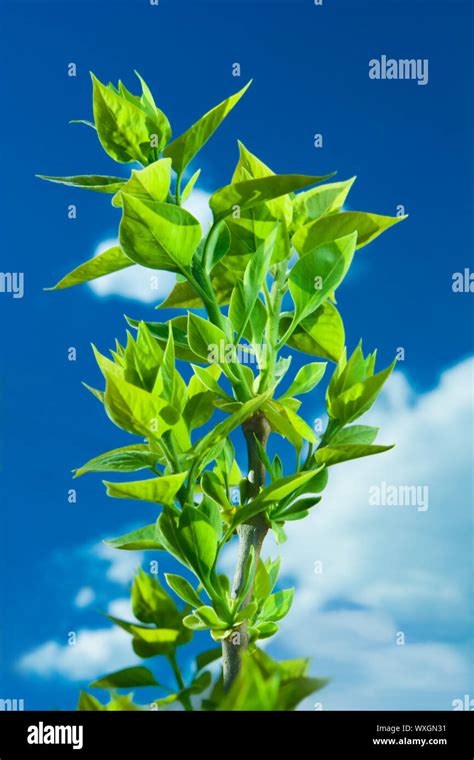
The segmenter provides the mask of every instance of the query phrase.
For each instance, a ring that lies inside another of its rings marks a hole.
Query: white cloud
[[[380,442],[398,444],[390,453],[334,467],[323,500],[309,519],[288,526],[288,542],[281,547],[285,575],[297,588],[294,607],[274,645],[280,655],[313,657],[313,672],[332,677],[332,684],[312,701],[322,700],[326,709],[450,708],[452,699],[469,691],[469,666],[467,661],[471,582],[472,480],[473,442],[472,438],[473,360],[466,360],[443,374],[438,387],[417,397],[402,373],[397,371],[377,406],[363,421],[381,426]],[[383,481],[396,485],[429,485],[429,509],[421,513],[414,507],[369,506],[369,488]],[[399,631],[405,635],[405,646],[396,645]],[[322,562],[322,574],[314,573],[317,561]],[[312,699],[304,705],[311,710]]]
[[[100,297],[113,296],[118,296],[147,303],[158,303],[164,300],[173,288],[176,280],[174,273],[137,266],[133,266],[100,278],[87,283],[93,292]],[[189,211],[200,221],[204,235],[207,231],[212,220],[212,216],[208,202],[210,196],[206,191],[196,189],[183,205]],[[113,246],[118,245],[118,239],[110,239],[101,242],[97,247],[94,254],[96,256]]]
[[[80,589],[76,595],[74,601],[74,605],[78,608],[84,608],[90,605],[94,601],[95,597],[95,593],[93,589],[89,586],[85,586]]]
[[[212,213],[209,206],[209,202],[210,194],[200,189],[195,189],[189,198],[184,202],[183,207],[196,217],[200,221],[204,235],[207,234],[209,227],[212,223]]]
[[[109,296],[118,296],[148,303],[159,302],[167,296],[175,284],[175,277],[174,273],[137,266],[133,266],[89,282],[88,284],[95,294],[102,297]],[[118,245],[118,240],[111,239],[101,242],[98,246],[94,254],[96,256],[113,246]]]
[[[90,551],[94,555],[109,562],[109,566],[106,572],[106,577],[112,581],[122,585],[128,585],[137,571],[141,564],[144,556],[142,552],[133,551],[133,552],[118,550],[101,542],[93,546]]]
[[[135,664],[138,660],[131,647],[131,636],[124,631],[115,626],[114,627],[94,630],[85,629],[78,631],[75,645],[61,645],[54,641],[50,640],[22,657],[18,664],[18,670],[44,678],[58,676],[71,681],[89,679],[96,679],[104,674]]]
[[[130,596],[124,598],[118,598],[111,601],[108,607],[108,614],[112,616],[121,619],[134,622],[135,618],[132,608]]]

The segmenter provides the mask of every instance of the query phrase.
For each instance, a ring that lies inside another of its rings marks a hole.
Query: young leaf
[[[378,445],[356,444],[333,444],[332,442],[330,447],[321,447],[316,453],[316,460],[318,464],[325,464],[329,466],[343,462],[384,452],[393,448],[393,445],[386,446]]]
[[[103,541],[108,545],[114,548],[124,550],[164,550],[163,546],[156,538],[156,523],[144,527],[128,533],[115,539]]]
[[[79,700],[77,708],[78,711],[105,711],[107,708],[103,705],[94,697],[86,692],[80,691]]]
[[[108,368],[104,401],[107,414],[114,423],[123,429],[135,434],[148,437],[151,431],[153,435],[161,434],[169,427],[161,417],[161,413],[166,404],[164,400],[121,379],[118,375],[113,376]]]
[[[39,178],[52,182],[74,187],[88,189],[103,193],[115,193],[121,189],[127,180],[119,177],[91,175],[69,176],[64,177],[41,175],[35,175]]]
[[[291,271],[289,279],[289,287],[295,306],[294,324],[298,324],[310,314],[336,289],[343,279],[349,268],[354,254],[357,237],[356,232],[351,235],[320,245],[309,252],[298,260]]]
[[[209,650],[205,651],[196,656],[196,662],[197,670],[199,671],[206,667],[213,662],[221,658],[222,654],[222,650],[220,646]]]
[[[242,404],[237,411],[218,424],[195,445],[191,451],[192,455],[197,459],[203,458],[209,450],[218,443],[225,440],[232,431],[263,406],[265,402],[271,394],[271,389],[257,396]]]
[[[162,629],[179,629],[181,625],[181,615],[174,601],[163,588],[157,579],[140,569],[133,582],[131,598],[133,612],[136,618],[145,624],[152,624]],[[134,635],[142,636],[134,631]]]
[[[104,482],[107,488],[107,494],[113,497],[142,500],[160,504],[171,504],[176,494],[187,477],[188,472],[184,472],[151,479],[126,483],[116,483]]]
[[[91,460],[81,467],[76,469],[74,477],[78,477],[88,472],[104,472],[108,471],[115,472],[125,472],[136,471],[147,468],[151,468],[155,466],[158,460],[159,456],[156,452],[151,451],[149,446],[144,444],[137,444],[116,449],[98,456]]]
[[[315,184],[331,176],[281,175],[272,175],[228,185],[215,192],[211,197],[209,203],[216,222],[232,213],[237,207],[240,211],[257,206],[265,202],[310,185]]]
[[[222,370],[214,365],[204,368],[197,365],[191,365],[195,374],[199,379],[203,386],[211,392],[224,399],[229,401],[233,401],[232,397],[231,397],[221,389],[217,381],[217,378]],[[219,373],[216,378],[215,371],[219,369]]]
[[[301,228],[294,234],[292,241],[297,252],[302,256],[313,250],[317,246],[352,234],[357,233],[357,248],[364,246],[373,240],[385,230],[405,219],[407,216],[397,217],[391,217],[361,212],[343,212],[324,217]]]
[[[369,410],[372,405],[375,401],[383,386],[393,370],[396,363],[396,359],[389,367],[373,376],[366,378],[363,382],[358,382],[334,399],[328,398],[328,412],[331,418],[336,419],[344,425],[353,421]]]
[[[226,255],[230,247],[231,239],[228,227],[224,220],[214,226],[209,234],[209,240],[206,246],[206,256],[203,262],[203,267],[207,272],[211,272],[214,268]]]
[[[60,280],[57,284],[50,288],[45,288],[45,290],[58,290],[62,289],[93,280],[106,275],[134,265],[134,262],[123,252],[119,246],[114,246],[90,260],[80,265]]]
[[[201,606],[202,602],[198,594],[187,580],[180,576],[169,573],[165,573],[166,580],[171,589],[185,602],[195,608]]]
[[[228,623],[220,618],[212,607],[208,606],[200,606],[194,613],[207,627],[213,630],[226,630],[228,627]]]
[[[90,684],[90,687],[107,689],[145,687],[150,686],[161,686],[156,680],[152,672],[147,668],[139,666],[135,667],[126,668],[103,677]]]
[[[140,109],[136,105],[104,85],[91,73],[93,84],[93,100],[94,120],[100,141],[105,151],[115,160],[121,163],[129,163],[133,161],[139,161],[145,165],[148,161],[148,156],[151,149],[150,144],[150,136],[145,112]]]
[[[261,617],[266,621],[278,621],[288,614],[292,604],[294,595],[294,589],[287,589],[275,593],[267,598],[262,608]]]
[[[320,307],[299,323],[288,339],[288,345],[304,353],[328,359],[334,362],[338,361],[344,348],[345,340],[345,332],[341,316],[334,305],[329,301],[325,301]],[[286,333],[292,322],[292,314],[284,313],[280,321],[280,337]]]
[[[296,229],[318,219],[326,214],[330,214],[338,211],[342,207],[356,177],[353,177],[346,181],[326,184],[298,194],[294,197],[292,202],[293,210],[293,228]]]
[[[173,510],[168,507],[164,506],[162,513],[158,519],[156,525],[156,538],[164,548],[168,552],[186,567],[190,567],[189,563],[181,542],[178,526],[179,516]]]
[[[178,174],[182,174],[190,162],[208,140],[227,115],[237,103],[249,86],[250,81],[243,89],[225,100],[204,115],[185,132],[166,147],[164,151],[164,155],[172,159],[173,167]]]
[[[205,515],[199,509],[184,506],[178,522],[180,544],[188,560],[199,580],[204,583],[208,581],[215,561],[217,549],[217,537],[213,526]]]
[[[200,175],[202,169],[198,169],[191,177],[184,189],[182,193],[181,198],[182,204],[184,204],[191,194],[198,179]]]
[[[335,444],[365,444],[369,445],[373,443],[378,433],[379,428],[360,425],[354,425],[343,429],[330,438],[331,446]]]
[[[171,179],[171,161],[168,159],[161,159],[140,170],[133,169],[129,180],[121,187],[119,192],[114,196],[112,203],[113,205],[118,207],[122,206],[122,192],[135,197],[143,201],[155,201],[160,202],[166,200],[169,190]]]
[[[279,400],[306,393],[312,390],[320,382],[324,375],[327,364],[314,362],[303,366],[299,370],[296,376],[290,386],[280,398]]]
[[[210,322],[189,312],[188,315],[188,328],[187,332],[190,347],[193,352],[204,359],[207,363],[211,363],[211,355],[214,351],[219,358],[221,351],[226,347],[226,337],[224,332],[219,328]]]
[[[201,238],[202,232],[199,222],[183,208],[166,203],[143,201],[133,196],[122,193],[123,207],[124,212],[120,226],[120,241],[123,249],[130,259],[143,266],[177,272],[190,265],[192,258]]]
[[[231,300],[229,314],[231,320],[238,334],[237,341],[241,337],[250,318],[257,299],[269,270],[276,240],[280,234],[280,225],[277,225],[261,246],[256,250],[245,269],[241,291],[238,291],[242,296],[238,315],[233,304],[233,297]]]

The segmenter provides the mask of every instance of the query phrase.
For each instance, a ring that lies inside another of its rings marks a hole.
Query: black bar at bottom
[[[114,758],[132,758],[152,753],[158,757],[174,746],[178,755],[199,748],[200,754],[231,756],[238,753],[241,757],[250,752],[254,756],[259,753],[258,746],[268,756],[272,750],[281,755],[285,748],[297,756],[330,757],[330,751],[334,754],[360,752],[362,757],[395,757],[404,752],[406,757],[472,759],[474,755],[474,724],[472,712],[421,711],[417,712],[323,712],[264,713],[166,712],[26,712],[0,712],[0,760],[17,760],[24,757],[94,757],[101,751]]]

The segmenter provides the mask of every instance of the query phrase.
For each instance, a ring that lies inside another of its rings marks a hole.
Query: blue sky
[[[124,608],[133,559],[128,553],[103,554],[99,541],[154,519],[154,507],[107,500],[98,477],[79,480],[77,504],[67,503],[71,469],[96,454],[127,442],[80,384],[98,382],[89,342],[105,351],[124,331],[123,313],[154,319],[153,305],[131,298],[129,281],[108,295],[87,286],[58,294],[42,291],[116,235],[119,214],[106,197],[41,183],[33,174],[127,173],[104,154],[92,130],[68,120],[91,117],[90,69],[103,81],[122,79],[133,90],[135,68],[146,78],[177,135],[203,112],[253,78],[252,88],[192,166],[202,169],[199,203],[216,187],[228,181],[237,158],[237,137],[278,172],[327,173],[337,169],[339,180],[358,175],[347,204],[352,209],[393,215],[401,203],[410,218],[358,253],[352,274],[338,296],[350,348],[363,336],[365,348],[379,347],[380,363],[388,363],[400,345],[407,354],[372,419],[383,424],[383,441],[399,443],[389,455],[340,469],[310,526],[295,525],[283,550],[288,580],[298,587],[294,613],[272,648],[276,654],[313,656],[315,672],[333,677],[322,699],[326,708],[449,708],[453,699],[473,689],[469,676],[472,618],[470,570],[472,426],[472,294],[451,292],[452,274],[472,265],[472,71],[467,63],[473,12],[469,2],[326,1],[318,8],[311,2],[166,2],[155,7],[143,1],[1,3],[0,40],[5,71],[2,168],[8,185],[3,200],[2,271],[25,272],[25,298],[0,294],[4,333],[1,356],[3,521],[0,536],[1,562],[0,697],[24,698],[29,708],[73,707],[79,686],[105,671],[132,663],[126,639],[108,630],[96,610]],[[377,511],[367,505],[367,487],[381,481],[430,485],[429,511]],[[381,56],[429,59],[429,84],[420,87],[415,81],[375,81],[368,78],[368,61]],[[321,412],[318,396],[303,406],[309,421]],[[65,649],[69,631],[76,631],[84,649]],[[318,580],[312,565],[321,558],[329,571]],[[313,148],[314,133],[323,133],[324,149]],[[69,203],[77,204],[78,219],[66,218]],[[405,647],[392,644],[400,630],[406,634]],[[66,76],[69,62],[77,63],[78,77]],[[241,79],[231,76],[234,62],[241,64]],[[71,345],[77,349],[77,362],[66,360]]]

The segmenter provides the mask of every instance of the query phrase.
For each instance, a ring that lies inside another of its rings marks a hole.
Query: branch
[[[262,412],[258,412],[244,423],[242,427],[247,444],[249,479],[249,494],[251,498],[256,497],[261,489],[265,485],[266,469],[260,458],[255,439],[257,439],[261,445],[265,449],[271,429],[268,421]],[[232,591],[232,595],[235,599],[243,585],[246,564],[253,546],[257,562],[268,528],[264,515],[259,514],[250,523],[240,525],[237,530],[239,537],[239,550]],[[245,623],[227,639],[222,641],[224,689],[228,690],[239,672],[242,653],[248,646],[248,637]],[[252,596],[253,586],[253,581],[249,591],[242,603],[242,608],[248,604]]]

